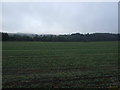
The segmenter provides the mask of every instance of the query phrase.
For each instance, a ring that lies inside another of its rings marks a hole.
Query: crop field
[[[106,87],[118,87],[119,85],[118,76],[120,76],[120,74],[118,71],[118,43],[117,41],[111,42],[107,41],[109,42],[3,42],[2,45],[2,87],[5,88],[87,88],[91,87],[95,88]]]

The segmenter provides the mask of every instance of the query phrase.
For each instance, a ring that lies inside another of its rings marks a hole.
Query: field
[[[2,50],[2,64],[3,76],[2,74],[3,81],[2,79],[3,88],[72,88],[81,87],[79,88],[86,87],[116,87],[119,85],[118,76],[119,76],[118,69],[118,42],[3,42],[2,45],[3,45]]]

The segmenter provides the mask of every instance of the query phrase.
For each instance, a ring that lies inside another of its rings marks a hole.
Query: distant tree
[[[9,39],[9,37],[7,33],[2,33],[2,41],[8,41]]]
[[[7,33],[2,33],[2,41],[44,41],[51,42],[49,41],[58,42],[56,41],[65,42],[70,42],[68,41],[73,42],[79,42],[83,41],[81,42],[96,41],[116,41],[120,40],[120,34],[103,33],[98,33],[88,34],[90,33],[84,34],[76,33],[69,35],[38,35],[36,34],[31,36],[29,35],[22,35],[16,34],[10,35]]]

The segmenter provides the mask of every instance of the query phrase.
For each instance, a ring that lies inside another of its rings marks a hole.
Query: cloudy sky
[[[72,2],[34,2],[25,2],[5,2],[3,3],[2,4],[2,27],[0,27],[0,31],[1,30],[4,32],[12,32],[17,33],[15,32],[28,33],[47,34],[69,34],[77,32],[82,33],[92,33],[97,32],[106,33],[117,33],[118,31],[118,3],[116,2]]]

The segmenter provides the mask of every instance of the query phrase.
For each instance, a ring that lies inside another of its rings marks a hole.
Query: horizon
[[[18,32],[14,33],[10,32],[12,33],[6,32],[0,32],[1,33],[14,34],[31,34],[36,35],[34,34],[41,35],[70,35],[79,33],[80,34],[85,34],[83,35],[88,34],[98,34],[96,33],[103,34],[120,34],[120,33],[109,33],[97,32],[89,33],[85,33],[75,32],[71,33],[59,34],[48,34],[50,33],[46,34],[44,34],[40,33],[42,34],[38,33],[26,33]]]

